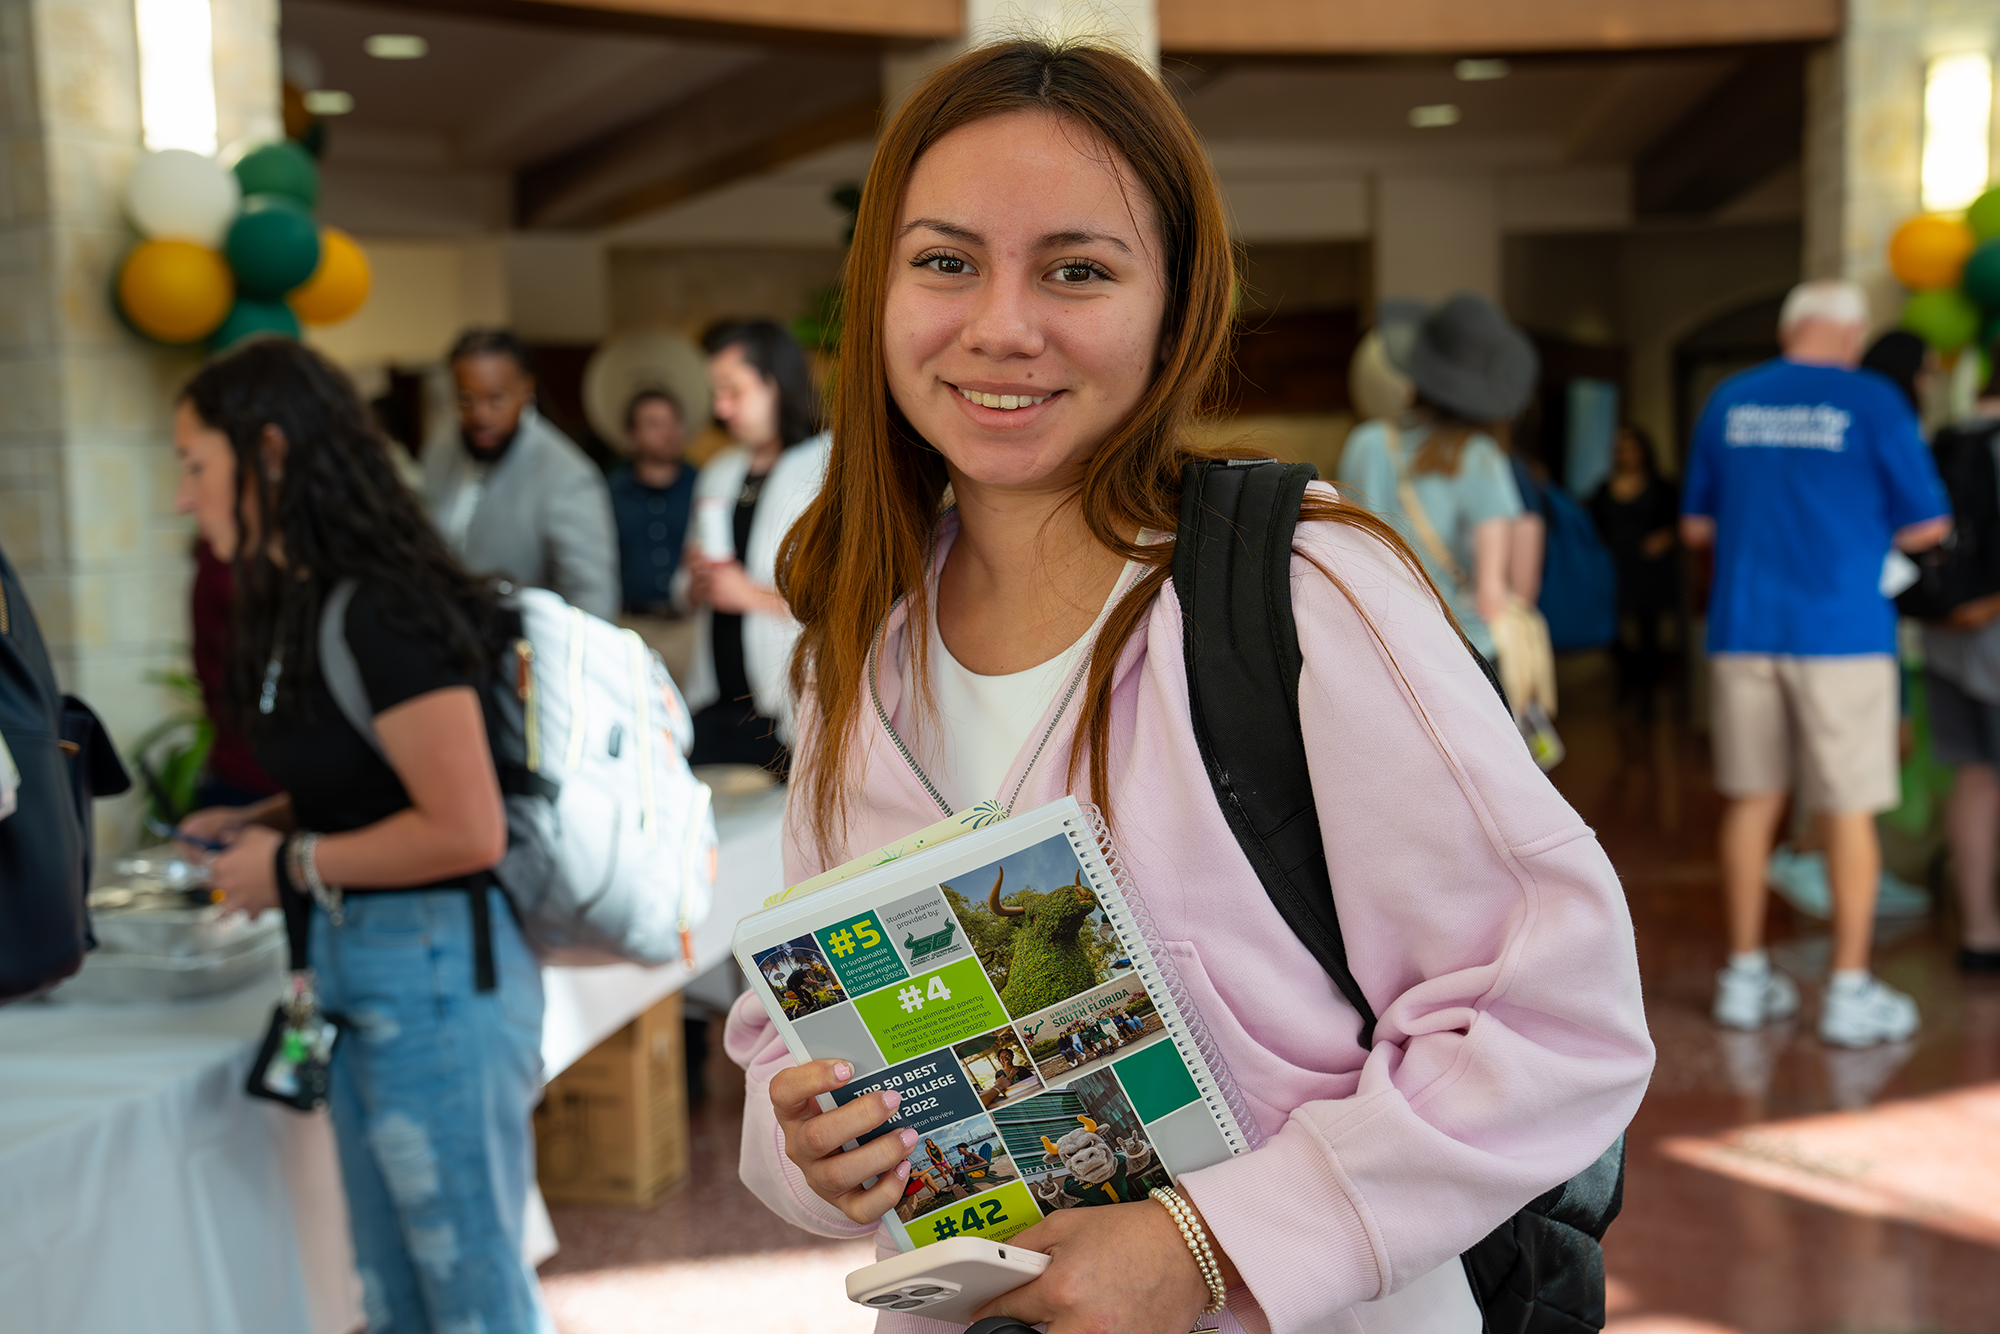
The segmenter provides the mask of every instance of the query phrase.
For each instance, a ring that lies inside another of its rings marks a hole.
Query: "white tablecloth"
[[[342,1194],[328,1124],[244,1096],[243,1078],[283,982],[277,975],[224,998],[162,1006],[20,1005],[0,1008],[0,1331],[23,1334],[345,1334],[359,1324]],[[544,1058],[551,1075],[691,977],[686,966],[547,969]],[[714,910],[696,933],[697,966],[727,962],[735,923],[781,885],[778,830],[783,799],[780,790],[719,811],[720,881]]]

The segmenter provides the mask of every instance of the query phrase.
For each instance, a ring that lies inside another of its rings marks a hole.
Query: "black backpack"
[[[1955,524],[1944,542],[1912,557],[1918,568],[1919,580],[1894,599],[1900,614],[1920,620],[1943,621],[1959,605],[2000,591],[2000,468],[1996,468],[1995,448],[2000,441],[2000,421],[1986,420],[1941,430],[1933,446],[1933,456],[1950,502]]]
[[[60,693],[39,628],[13,568],[0,550],[0,729],[20,777],[17,810],[0,823],[0,1002],[33,996],[76,972],[95,941],[90,932],[86,899],[91,871],[93,797],[125,792],[131,782],[95,715],[82,702]]]
[[[1191,463],[1186,470],[1172,575],[1184,622],[1184,649],[1195,735],[1220,806],[1274,905],[1362,1018],[1361,1045],[1371,1046],[1377,1016],[1349,970],[1316,811],[1297,705],[1301,666],[1291,595],[1292,539],[1306,485],[1318,476],[1311,465],[1253,461]],[[1622,1206],[1624,1138],[1623,1134],[1587,1171],[1536,1198],[1461,1256],[1487,1334],[1589,1334],[1606,1322],[1601,1237]]]

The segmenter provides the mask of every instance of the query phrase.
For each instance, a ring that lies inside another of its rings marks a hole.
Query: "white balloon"
[[[136,227],[146,238],[183,240],[219,249],[241,205],[241,189],[235,174],[211,158],[183,149],[170,148],[148,153],[141,158],[128,179],[125,195],[127,210]]]

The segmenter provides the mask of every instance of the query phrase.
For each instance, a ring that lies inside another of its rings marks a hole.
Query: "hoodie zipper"
[[[879,692],[879,657],[889,621],[904,599],[899,599],[879,629],[869,656],[869,682],[871,698],[878,721],[913,774],[944,815],[949,818],[957,813],[941,794],[894,727]],[[1093,655],[1086,651],[1071,677],[1059,703],[1003,809],[1003,814],[1010,816],[1027,780],[1060,723],[1086,674]]]

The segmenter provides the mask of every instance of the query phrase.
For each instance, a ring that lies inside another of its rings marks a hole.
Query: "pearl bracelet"
[[[1161,1204],[1175,1221],[1210,1293],[1210,1302],[1202,1311],[1202,1315],[1214,1315],[1222,1310],[1226,1302],[1226,1287],[1219,1264],[1209,1244],[1203,1225],[1187,1201],[1172,1187],[1156,1187],[1149,1192],[1150,1197]]]

